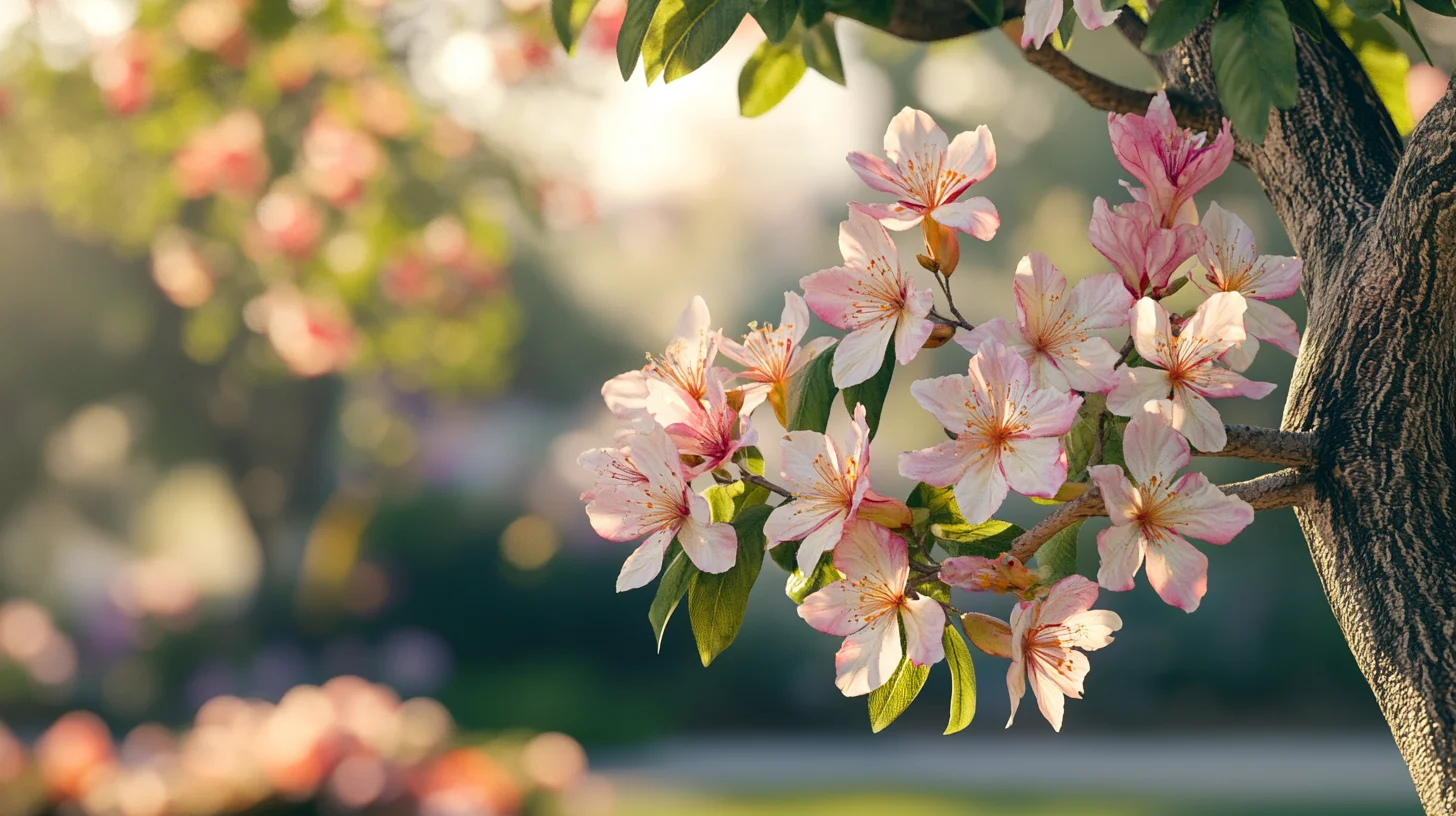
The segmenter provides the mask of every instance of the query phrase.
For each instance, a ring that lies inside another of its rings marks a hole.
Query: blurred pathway
[[[665,741],[640,749],[603,752],[594,756],[594,767],[621,781],[646,785],[752,793],[841,789],[909,789],[944,792],[1006,790],[1009,784],[1033,786],[1039,794],[1100,794],[1230,802],[1399,806],[1418,807],[1411,780],[1388,734],[1295,736],[1244,734],[1197,738],[1153,736],[1097,737],[896,738],[892,737],[763,737]]]

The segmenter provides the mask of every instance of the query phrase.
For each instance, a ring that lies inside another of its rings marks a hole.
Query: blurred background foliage
[[[739,642],[704,671],[682,621],[671,625],[659,656],[645,618],[649,596],[611,591],[624,550],[594,537],[581,510],[576,453],[610,438],[599,384],[662,346],[688,297],[702,293],[729,334],[773,318],[800,276],[836,262],[835,225],[859,190],[843,154],[877,147],[886,121],[904,103],[926,108],[952,133],[986,123],[996,135],[1001,165],[980,189],[999,205],[1004,229],[992,243],[967,246],[954,286],[972,321],[1010,312],[1010,275],[1020,255],[1040,249],[1072,278],[1107,271],[1084,237],[1094,195],[1120,196],[1103,117],[1029,67],[998,33],[928,47],[905,44],[838,20],[848,88],[811,72],[776,109],[753,121],[738,117],[737,70],[763,39],[750,20],[709,66],[669,86],[620,81],[613,48],[623,4],[601,0],[570,59],[554,43],[548,8],[534,0],[0,0],[0,238],[7,249],[0,284],[0,662],[0,811],[32,812],[52,796],[77,796],[85,811],[140,816],[268,806],[316,794],[337,812],[446,795],[436,812],[606,812],[613,799],[605,781],[586,772],[574,739],[536,732],[565,732],[621,766],[662,740],[863,734],[863,701],[840,698],[831,681],[835,642],[800,624],[772,566],[764,570]],[[1328,612],[1292,515],[1280,511],[1211,555],[1209,597],[1188,617],[1142,590],[1106,599],[1130,624],[1096,661],[1087,699],[1070,707],[1068,729],[1096,738],[1177,734],[1366,734],[1391,753],[1381,719]],[[876,447],[876,489],[904,496],[892,453],[931,443],[939,433],[907,396],[910,380],[964,368],[955,345],[921,355],[898,379]],[[1252,179],[1236,169],[1206,193],[1251,222],[1266,253],[1290,250]],[[1111,32],[1083,32],[1070,55],[1121,82],[1150,85],[1146,64]],[[984,661],[978,722],[946,746],[996,746],[1007,707],[998,662]],[[940,740],[948,684],[940,672],[889,737]],[[232,804],[195,805],[182,781],[196,764],[233,770]],[[1456,31],[1412,8],[1439,68],[1456,65]],[[637,797],[624,781],[618,813],[709,809],[707,800]],[[1279,393],[1226,408],[1229,422],[1278,423]],[[1417,116],[1445,75],[1423,66],[1409,71],[1410,103]],[[1252,373],[1285,384],[1293,362],[1270,349]],[[1222,482],[1257,470],[1218,460],[1207,471]],[[723,812],[779,812],[757,800],[721,805]],[[1083,532],[1083,572],[1096,571],[1092,528]],[[1002,614],[1000,599],[959,598],[959,605]],[[1028,502],[1011,508],[1014,522],[1038,516]],[[1037,734],[1046,726],[1028,717],[1016,731]]]

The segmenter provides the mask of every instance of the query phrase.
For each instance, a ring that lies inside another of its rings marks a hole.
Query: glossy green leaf
[[[1157,8],[1150,20],[1141,47],[1145,53],[1158,54],[1178,44],[1204,20],[1212,16],[1217,0],[1165,0]]]
[[[873,439],[879,425],[884,402],[888,394],[896,365],[894,342],[887,344],[886,352],[880,368],[871,378],[862,383],[844,389],[843,396],[846,409],[853,416],[857,405],[865,405],[866,417],[870,438]]]
[[[761,569],[765,543],[762,528],[772,508],[761,505],[744,509],[733,522],[738,541],[737,559],[733,567],[721,574],[698,573],[692,581],[688,598],[690,620],[702,664],[707,666],[732,643],[741,627],[752,587]]]
[[[1051,39],[1052,47],[1058,51],[1066,51],[1071,45],[1078,21],[1075,8],[1072,4],[1068,4],[1061,20]]]
[[[741,480],[724,485],[714,485],[702,492],[709,504],[712,520],[716,522],[732,522],[745,508],[765,504],[769,496],[768,490],[756,485],[749,485]]]
[[[817,355],[790,378],[788,386],[786,404],[789,421],[787,431],[808,430],[825,433],[837,390],[832,377],[833,352],[826,352]]]
[[[839,85],[846,85],[846,79],[833,21],[829,20],[822,20],[805,30],[801,42],[802,55],[807,66]],[[820,356],[831,356],[831,352],[824,352]],[[804,6],[807,13],[808,2]]]
[[[1293,34],[1288,15],[1281,0],[1223,0],[1213,29],[1211,48],[1214,73],[1223,109],[1243,136],[1261,144],[1267,131],[1270,108],[1287,108],[1297,101],[1296,67]]]
[[[617,39],[616,52],[619,69],[624,80],[629,79],[636,67],[647,33],[659,4],[660,0],[627,0],[627,6]]]
[[[890,24],[897,0],[827,0],[827,9],[839,16],[858,21],[874,28],[884,29]]]
[[[1127,4],[1127,0],[1101,0],[1101,4],[1104,11],[1113,11],[1121,8]]]
[[[1427,10],[1442,16],[1452,17],[1456,17],[1456,0],[1415,0],[1416,3]]]
[[[900,664],[885,684],[870,692],[868,702],[869,714],[872,731],[878,733],[888,726],[903,713],[919,694],[930,672],[930,666],[914,666],[909,659],[902,657]]]
[[[552,0],[551,10],[553,27],[564,49],[569,53],[573,51],[576,40],[585,25],[597,3],[597,0]]]
[[[814,571],[807,576],[798,570],[795,563],[786,582],[785,594],[796,603],[803,603],[804,599],[828,585],[842,579],[843,575],[834,567],[832,550],[823,554]],[[789,545],[781,544],[775,551],[783,549]],[[792,552],[797,553],[797,546]]]
[[[1068,482],[1086,481],[1087,474],[1086,470],[1096,449],[1097,432],[1100,424],[1103,440],[1102,452],[1098,464],[1121,464],[1121,429],[1126,420],[1105,412],[1105,397],[1100,394],[1087,394],[1084,402],[1071,429],[1062,439],[1068,462]]]
[[[785,571],[791,573],[795,572],[797,568],[797,553],[799,542],[795,541],[780,542],[779,544],[767,550],[772,560]]]
[[[1292,23],[1308,34],[1317,42],[1323,42],[1322,14],[1312,0],[1284,0],[1284,5]]]
[[[965,520],[960,512],[951,487],[936,487],[920,482],[907,499],[906,503],[908,507],[926,509],[929,513],[928,521],[932,524],[964,524]]]
[[[1043,581],[1050,584],[1077,572],[1077,555],[1079,534],[1084,522],[1077,522],[1059,531],[1039,548],[1036,555],[1039,571]]]
[[[1408,8],[1396,3],[1391,9],[1385,12],[1385,16],[1393,21],[1404,30],[1416,45],[1427,64],[1431,63],[1431,57],[1409,14]]]
[[[805,28],[812,28],[823,22],[827,11],[827,5],[826,0],[801,0],[801,8],[800,17]]]
[[[977,693],[974,666],[969,649],[957,627],[950,625],[943,630],[943,645],[947,666],[951,672],[952,688],[949,722],[943,734],[949,735],[965,729],[972,721],[975,713]]]
[[[1372,19],[1392,9],[1391,0],[1345,0],[1345,3],[1355,15],[1358,18],[1366,20]]]
[[[675,540],[665,555],[665,561],[668,565],[659,581],[657,591],[648,611],[648,617],[653,629],[659,654],[667,623],[681,600],[687,593],[698,571]]]
[[[756,6],[751,12],[759,26],[765,34],[770,43],[782,43],[792,30],[799,11],[800,4],[799,0],[764,0],[761,5]]]
[[[660,76],[670,82],[687,75],[703,65],[725,45],[751,8],[752,0],[660,0],[643,40],[642,49],[646,79],[650,83]]]
[[[743,67],[738,80],[738,92],[741,115],[745,117],[757,117],[767,112],[777,105],[793,90],[805,73],[806,66],[797,43],[776,44],[765,40],[756,50]]]
[[[993,519],[978,525],[971,525],[963,522],[958,524],[931,524],[930,531],[939,545],[953,556],[974,555],[994,557],[1010,549],[1012,542],[1026,531],[1018,525]]]
[[[1414,117],[1409,106],[1406,90],[1406,80],[1410,66],[1409,59],[1397,43],[1393,34],[1376,20],[1360,20],[1345,5],[1329,0],[1314,0],[1331,25],[1354,54],[1362,66],[1400,133],[1407,134],[1414,128]]]
[[[755,446],[741,447],[734,455],[733,461],[753,474],[760,476],[765,475],[765,468],[763,456],[759,448]]]

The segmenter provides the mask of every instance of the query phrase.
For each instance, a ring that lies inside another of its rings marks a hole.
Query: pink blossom
[[[835,552],[834,564],[844,577],[807,597],[797,613],[816,630],[846,639],[836,656],[836,684],[845,696],[865,695],[883,685],[892,675],[907,652],[912,665],[927,666],[944,659],[942,634],[945,624],[945,612],[934,599],[907,591],[909,567],[906,542],[879,525],[859,520],[849,527]],[[901,635],[903,625],[905,646],[902,652]]]
[[[1236,292],[1222,292],[1209,297],[1175,335],[1169,314],[1159,303],[1147,297],[1137,301],[1132,310],[1132,335],[1140,357],[1158,368],[1121,366],[1118,370],[1119,383],[1108,395],[1107,406],[1115,415],[1132,416],[1150,400],[1172,399],[1172,423],[1196,448],[1210,453],[1222,450],[1227,441],[1222,419],[1206,398],[1245,396],[1257,399],[1272,393],[1275,384],[1252,381],[1217,364],[1218,358],[1246,337],[1242,321],[1247,301]]]
[[[1012,659],[1006,678],[1012,711],[1007,726],[1011,725],[1028,680],[1042,714],[1058,732],[1063,720],[1065,697],[1081,700],[1085,678],[1090,669],[1089,661],[1078,649],[1090,651],[1103,648],[1112,642],[1112,634],[1123,626],[1120,616],[1110,610],[1092,610],[1098,591],[1096,584],[1079,575],[1071,575],[1054,584],[1042,599],[1018,603],[1013,610],[1009,624],[992,617],[968,612],[962,619],[964,628],[978,648],[990,654]]]
[[[899,473],[937,487],[954,486],[955,500],[967,521],[976,525],[989,519],[1007,496],[1008,487],[1026,495],[1051,498],[1067,476],[1067,459],[1059,438],[1069,430],[1083,399],[1079,396],[1034,386],[1027,362],[993,338],[987,339],[970,361],[967,376],[956,375],[917,381],[911,385],[911,395],[957,438],[927,449],[900,454]]]
[[[711,320],[707,305],[701,297],[695,296],[677,321],[674,337],[661,357],[651,357],[643,369],[616,376],[602,387],[602,395],[611,412],[619,418],[634,421],[651,418],[647,406],[651,393],[650,382],[662,383],[682,391],[695,400],[700,400],[707,394],[709,377],[718,374],[711,367],[717,352],[718,333],[710,329]]]
[[[947,136],[928,114],[906,107],[891,120],[883,141],[887,160],[854,151],[846,157],[853,170],[870,188],[896,196],[897,202],[890,204],[851,204],[855,208],[872,216],[891,229],[909,229],[925,219],[986,241],[991,239],[1001,224],[995,206],[983,196],[959,200],[974,184],[984,179],[996,168],[996,151],[991,133],[984,124],[972,132],[963,132],[947,145]]]
[[[765,524],[764,532],[769,549],[785,541],[800,540],[797,558],[800,571],[807,575],[815,569],[823,553],[834,548],[850,525],[861,517],[883,519],[895,526],[893,520],[908,524],[910,511],[901,503],[876,494],[869,487],[869,441],[864,405],[857,405],[851,435],[843,450],[827,435],[809,431],[793,431],[784,436],[781,476],[796,499],[777,506]]]
[[[809,308],[830,326],[851,332],[838,343],[833,363],[833,380],[840,389],[864,382],[878,371],[893,336],[897,361],[902,365],[912,361],[936,325],[926,318],[935,300],[930,289],[915,291],[912,278],[900,268],[896,248],[886,230],[870,216],[851,209],[849,220],[841,223],[839,242],[845,265],[819,271],[800,279]]]
[[[739,449],[756,443],[757,437],[746,414],[741,415],[733,406],[721,383],[715,377],[707,380],[708,391],[704,400],[695,400],[679,389],[655,382],[648,384],[652,393],[648,400],[648,412],[666,427],[683,460],[685,476],[690,479],[726,464]]]
[[[1014,328],[1001,318],[994,319],[955,339],[973,353],[991,336],[1028,361],[1034,386],[1062,391],[1107,392],[1116,384],[1114,371],[1119,355],[1104,338],[1090,334],[1094,330],[1124,327],[1132,300],[1117,275],[1099,275],[1081,280],[1067,292],[1067,280],[1042,253],[1032,253],[1021,260],[1015,275],[1014,291],[1017,304],[1017,323]]]
[[[1173,276],[1180,266],[1197,252],[1203,238],[1198,228],[1190,224],[1180,224],[1167,228],[1161,227],[1153,210],[1147,203],[1131,202],[1110,209],[1105,200],[1099,197],[1094,203],[1094,212],[1088,230],[1089,241],[1117,270],[1128,290],[1135,296],[1160,297],[1168,288]]]
[[[1221,358],[1235,370],[1244,371],[1251,364],[1259,348],[1259,340],[1265,340],[1294,355],[1298,355],[1300,340],[1297,324],[1281,310],[1265,302],[1290,297],[1297,291],[1301,280],[1302,260],[1285,256],[1258,255],[1252,232],[1241,219],[1213,202],[1206,213],[1202,226],[1206,238],[1198,253],[1203,271],[1192,276],[1193,283],[1208,294],[1224,291],[1241,293],[1246,299],[1247,310],[1243,318],[1247,338],[1233,347]]]
[[[664,427],[646,424],[624,436],[622,448],[587,451],[578,462],[597,473],[597,486],[586,495],[591,500],[585,509],[594,530],[607,540],[623,542],[646,536],[646,541],[629,556],[617,580],[617,592],[638,588],[650,582],[658,573],[666,550],[675,537],[692,563],[702,572],[721,573],[732,567],[737,555],[736,533],[729,523],[712,522],[708,501],[692,492],[681,469],[678,450]]]
[[[746,367],[738,376],[756,384],[744,389],[746,396],[765,396],[772,406],[781,425],[788,425],[786,409],[787,391],[789,379],[813,358],[835,342],[832,338],[817,338],[804,345],[802,341],[809,324],[809,310],[803,298],[795,292],[785,292],[785,303],[780,324],[759,326],[745,335],[741,344],[725,338],[720,340],[719,349],[725,356]]]
[[[1022,48],[1034,47],[1039,49],[1057,28],[1064,15],[1064,0],[1029,0],[1026,4],[1020,44]],[[1074,0],[1073,4],[1078,17],[1084,26],[1090,30],[1100,29],[1114,22],[1120,14],[1120,10],[1104,11],[1100,0]]]
[[[1144,195],[1138,197],[1151,206],[1161,226],[1170,228],[1184,216],[1193,196],[1225,171],[1231,161],[1234,147],[1228,119],[1223,119],[1222,128],[1212,145],[1206,144],[1206,134],[1180,128],[1172,113],[1166,94],[1160,91],[1151,101],[1146,116],[1131,114],[1109,114],[1109,129],[1113,150],[1118,160],[1145,188]]]
[[[1113,526],[1098,534],[1098,549],[1102,560],[1097,580],[1105,588],[1116,591],[1130,590],[1139,567],[1146,561],[1148,579],[1164,602],[1193,613],[1206,591],[1207,558],[1181,536],[1191,535],[1214,544],[1226,544],[1253,520],[1253,508],[1239,497],[1225,495],[1201,473],[1187,473],[1174,482],[1176,472],[1190,463],[1190,446],[1171,424],[1175,406],[1167,401],[1152,401],[1129,422],[1124,437],[1124,457],[1133,481],[1129,481],[1119,466],[1097,465],[1088,470],[1101,493]]]
[[[1026,597],[1038,586],[1039,579],[1037,574],[1023,565],[1020,560],[1007,553],[993,559],[980,556],[958,556],[945,559],[940,566],[940,579],[949,585],[970,591],[981,592],[987,591]]]

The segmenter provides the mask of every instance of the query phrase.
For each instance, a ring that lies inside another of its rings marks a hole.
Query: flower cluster
[[[883,159],[853,152],[848,163],[871,188],[895,196],[893,203],[853,203],[839,233],[843,264],[802,278],[803,296],[788,292],[780,326],[757,326],[738,343],[712,328],[707,306],[695,298],[664,355],[604,386],[605,403],[625,424],[613,447],[589,451],[579,460],[596,475],[584,498],[593,527],[608,540],[647,540],[627,559],[618,590],[644,586],[670,558],[653,608],[670,610],[685,593],[714,592],[712,605],[689,604],[704,663],[727,645],[716,631],[735,633],[764,549],[790,574],[786,590],[809,626],[844,640],[836,658],[836,684],[845,695],[870,695],[871,722],[877,730],[908,704],[932,663],[947,662],[958,685],[969,681],[969,653],[954,620],[980,651],[1012,660],[1007,679],[1013,713],[1028,683],[1045,718],[1059,730],[1066,697],[1080,698],[1089,664],[1084,652],[1107,646],[1123,621],[1112,611],[1092,609],[1099,590],[1128,591],[1143,564],[1152,588],[1168,603],[1192,613],[1206,592],[1207,558],[1183,536],[1224,545],[1253,520],[1252,506],[1185,469],[1194,449],[1214,453],[1226,446],[1226,428],[1209,398],[1266,396],[1275,386],[1243,377],[1262,340],[1297,354],[1299,334],[1289,317],[1264,301],[1293,295],[1300,281],[1299,259],[1258,255],[1248,226],[1214,203],[1199,222],[1193,197],[1225,170],[1233,153],[1227,125],[1212,142],[1178,127],[1161,93],[1144,116],[1111,116],[1113,153],[1139,185],[1126,184],[1133,200],[1115,207],[1098,198],[1087,236],[1114,269],[1072,282],[1039,252],[1024,256],[1013,275],[1016,317],[971,325],[955,306],[948,280],[961,260],[957,232],[991,241],[1000,223],[994,204],[965,194],[995,168],[995,144],[984,126],[950,140],[925,113],[906,108],[890,122]],[[947,442],[898,454],[898,473],[920,483],[906,503],[881,495],[869,485],[870,448],[895,368],[952,337],[971,354],[964,374],[913,381],[908,392],[943,427]],[[1040,539],[994,517],[1011,491],[1050,502],[1096,497],[1112,524],[1098,535],[1098,581],[1075,575],[1077,524]],[[945,297],[948,315],[904,267],[888,230],[922,225],[924,250],[917,259]],[[780,482],[766,479],[751,414],[766,401],[782,428]],[[1015,596],[1009,620],[960,611],[950,603],[950,588]],[[1186,314],[1171,314],[1161,301],[1190,282],[1206,299]],[[852,418],[847,438],[827,436],[827,416],[840,389]],[[810,311],[845,336],[804,342]],[[969,722],[953,705],[951,731]],[[1120,350],[1104,332],[1128,331]],[[719,351],[744,370],[717,367]],[[713,484],[696,493],[692,481],[711,476]]]

